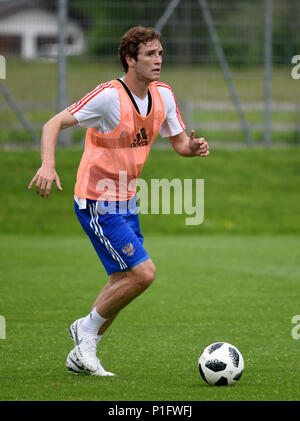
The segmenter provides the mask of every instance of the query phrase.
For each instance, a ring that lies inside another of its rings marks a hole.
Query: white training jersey
[[[120,121],[120,106],[119,97],[116,89],[109,83],[105,83],[98,86],[79,101],[66,109],[76,118],[78,127],[93,128],[103,134],[109,133],[117,127]],[[165,111],[165,120],[159,131],[160,135],[164,138],[176,135],[184,131],[185,126],[180,114],[174,94],[171,88],[163,82],[160,87],[158,81],[158,89],[164,105]],[[132,93],[132,94],[142,116],[146,116],[148,108],[148,95],[142,100]]]

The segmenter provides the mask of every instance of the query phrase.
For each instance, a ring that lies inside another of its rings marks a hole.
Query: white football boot
[[[72,323],[69,329],[69,331],[71,338],[74,342],[75,346],[78,346],[79,342],[78,333],[77,334],[79,325],[84,318],[80,318]]]
[[[113,376],[116,374],[107,371],[103,368],[101,364],[99,359],[97,358],[98,363],[98,367],[96,371],[92,372],[88,370],[85,369],[77,355],[76,350],[76,346],[68,355],[66,361],[66,365],[69,371],[70,372],[76,374],[76,375],[81,374],[96,376]]]
[[[99,360],[96,355],[97,345],[98,342],[97,337],[87,334],[84,330],[80,328],[80,322],[84,319],[81,318],[72,323],[69,330],[71,337],[74,341],[75,347],[69,354],[66,361],[66,364],[70,372],[71,371],[86,374],[101,376],[114,376],[114,374],[105,370],[102,366]]]
[[[85,374],[90,375],[90,371],[84,369],[83,365],[81,363],[77,357],[76,353],[75,352],[75,347],[68,355],[66,361],[66,365],[68,369],[68,371],[73,373],[77,375],[81,373],[81,374]]]

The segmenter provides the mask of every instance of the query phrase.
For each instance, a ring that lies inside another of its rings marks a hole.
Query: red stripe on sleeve
[[[87,94],[81,99],[66,109],[73,115],[78,111],[87,103],[93,98],[105,89],[108,88],[112,88],[112,85],[109,83],[106,83],[98,85],[93,91],[92,91]]]
[[[162,82],[155,82],[155,85],[158,86],[162,87],[167,88],[171,91],[173,97],[176,105],[176,113],[178,120],[179,123],[183,130],[186,128],[183,120],[179,110],[176,98],[174,93],[170,86]]]

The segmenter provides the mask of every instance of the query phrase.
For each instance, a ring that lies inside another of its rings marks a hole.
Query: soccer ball
[[[235,384],[241,377],[244,369],[244,362],[241,352],[234,346],[225,342],[216,342],[206,347],[200,356],[198,362],[199,371],[203,379],[209,384],[218,386]]]

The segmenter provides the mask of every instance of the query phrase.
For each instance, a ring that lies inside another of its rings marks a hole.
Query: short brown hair
[[[158,31],[151,27],[136,26],[132,28],[127,32],[123,36],[120,43],[119,50],[118,50],[123,69],[127,73],[128,69],[128,65],[126,61],[126,56],[128,55],[137,60],[138,52],[140,43],[146,43],[153,40],[159,40],[162,44],[162,39],[161,35]]]

